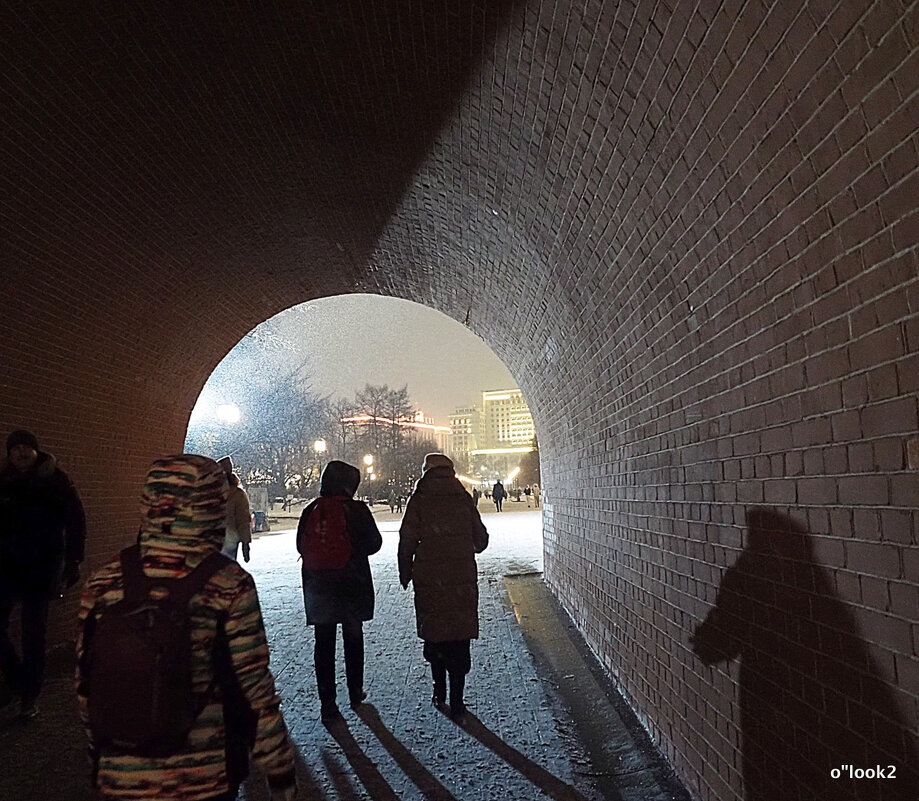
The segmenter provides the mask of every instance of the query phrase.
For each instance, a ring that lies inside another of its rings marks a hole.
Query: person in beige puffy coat
[[[241,544],[244,561],[248,563],[250,559],[250,548],[252,537],[252,516],[249,500],[246,493],[240,486],[240,479],[233,471],[232,458],[228,456],[218,460],[218,464],[223,468],[227,476],[229,491],[227,499],[227,506],[226,531],[222,548],[222,552],[231,559],[238,560],[238,551]]]
[[[425,456],[422,474],[408,502],[401,526],[398,553],[400,581],[405,590],[413,582],[418,637],[424,641],[423,657],[431,664],[433,680],[433,703],[439,707],[446,703],[447,674],[450,678],[450,712],[455,717],[461,717],[465,711],[463,696],[465,679],[471,667],[470,640],[478,637],[478,594],[476,556],[488,546],[488,534],[470,495],[455,476],[453,462],[444,454],[436,453]]]

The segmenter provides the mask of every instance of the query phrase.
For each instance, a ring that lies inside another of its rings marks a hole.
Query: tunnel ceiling
[[[496,75],[480,71],[514,14],[508,3],[439,4],[384,1],[373,3],[192,4],[129,3],[51,11],[33,3],[6,14],[4,36],[4,219],[13,241],[9,269],[23,273],[26,288],[52,276],[65,283],[74,263],[86,268],[79,291],[70,301],[91,312],[134,299],[133,330],[162,315],[220,314],[227,332],[207,361],[261,320],[294,303],[325,294],[358,290],[387,292],[436,304],[455,314],[461,302],[427,289],[435,272],[450,274],[449,285],[471,266],[484,271],[489,254],[471,248],[480,220],[466,219],[454,230],[453,217],[464,214],[470,198],[494,206],[492,197],[476,197],[485,186],[500,194],[500,154],[483,161],[482,137],[469,130],[445,143],[440,138],[472,91]],[[423,207],[403,213],[402,198],[434,156],[436,174],[424,173]],[[459,252],[428,252],[420,245],[429,239],[453,242]],[[457,185],[442,165],[469,167]],[[375,254],[382,231],[389,230],[386,255]],[[482,108],[489,122],[501,109]]]

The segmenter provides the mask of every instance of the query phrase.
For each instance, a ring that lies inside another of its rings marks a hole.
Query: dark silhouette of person
[[[38,713],[37,700],[44,682],[47,622],[51,600],[80,581],[79,565],[83,559],[86,534],[86,520],[81,500],[71,480],[58,465],[54,456],[40,449],[36,435],[26,429],[10,432],[6,442],[6,458],[0,461],[0,677],[0,707],[19,700],[22,719],[31,719]],[[9,635],[11,615],[17,604],[21,611],[21,659]]]
[[[492,488],[492,497],[496,507],[496,512],[501,512],[504,498],[508,496],[503,484],[499,481],[497,481]]]
[[[788,517],[767,509],[751,509],[746,516],[750,540],[740,558],[724,575],[714,607],[691,639],[694,652],[707,666],[740,657],[739,694],[744,801],[842,801],[846,799],[915,799],[919,781],[914,738],[898,709],[890,687],[879,676],[849,608],[835,596],[828,572],[813,560],[808,532]],[[834,779],[832,771],[844,765],[865,769],[896,767],[894,779],[852,779],[846,774]]]

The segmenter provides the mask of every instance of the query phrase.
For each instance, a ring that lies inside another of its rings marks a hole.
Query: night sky
[[[297,344],[298,350],[309,357],[313,389],[321,394],[350,397],[367,382],[399,387],[407,383],[410,397],[417,406],[439,423],[446,424],[448,415],[458,407],[478,402],[482,390],[516,387],[516,382],[502,363],[485,343],[461,324],[439,312],[413,302],[374,295],[359,294],[324,298],[294,307],[273,318],[272,325]]]

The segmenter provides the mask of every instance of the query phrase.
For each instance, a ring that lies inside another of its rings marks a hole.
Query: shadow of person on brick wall
[[[828,572],[813,560],[808,532],[788,517],[760,507],[747,511],[748,543],[739,560],[724,574],[715,605],[691,639],[695,653],[707,666],[740,657],[739,693],[744,801],[841,801],[845,799],[914,799],[917,782],[915,746],[889,687],[879,676],[866,644],[859,638],[853,613],[835,594]],[[830,771],[843,765],[866,769],[896,765],[896,779],[834,779]]]

